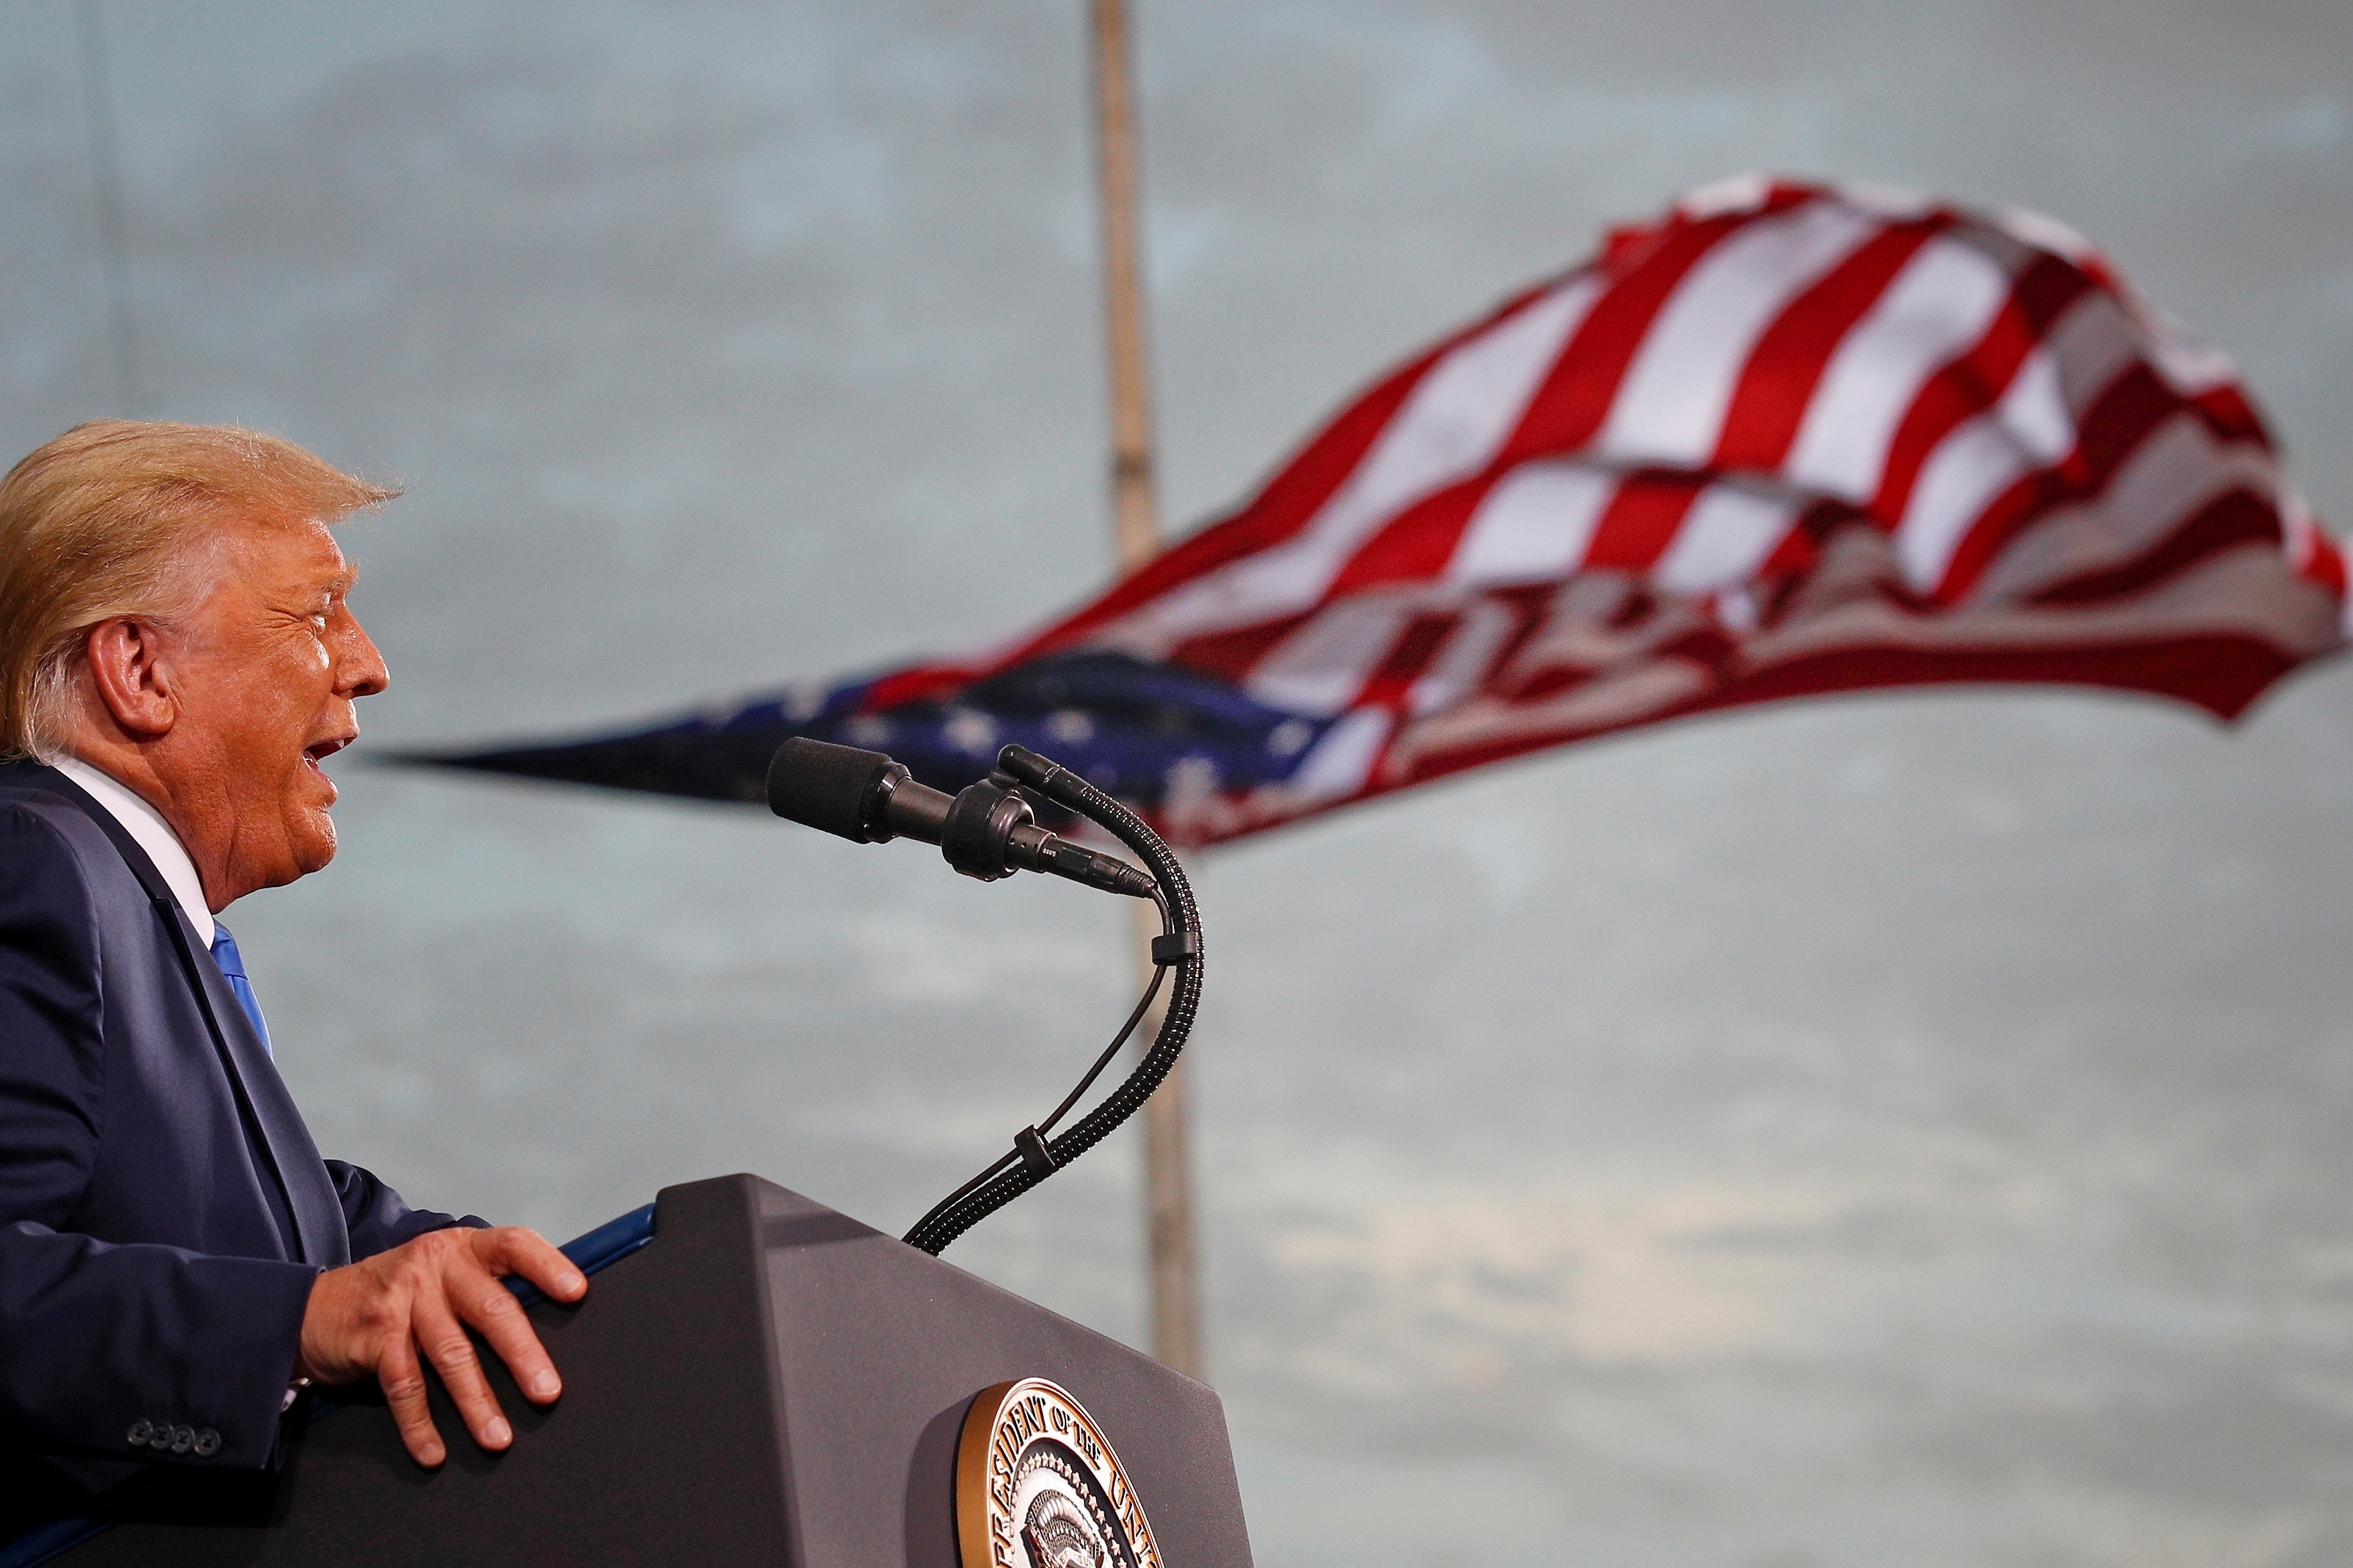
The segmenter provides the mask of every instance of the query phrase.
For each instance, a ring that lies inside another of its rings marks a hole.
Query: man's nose
[[[377,694],[386,689],[390,675],[382,655],[355,617],[347,617],[346,631],[338,642],[336,693],[348,699]]]

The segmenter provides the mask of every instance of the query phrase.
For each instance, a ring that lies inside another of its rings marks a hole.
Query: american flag
[[[942,788],[977,778],[1007,740],[1029,744],[1145,808],[1176,842],[1210,844],[1540,748],[1724,708],[1820,693],[1950,682],[2062,682],[2166,695],[2232,720],[2299,662],[2338,647],[2347,632],[2344,560],[2282,473],[2270,438],[2227,360],[2137,298],[2094,247],[2056,221],[2016,211],[1971,212],[1905,192],[1744,176],[1689,193],[1658,221],[1612,231],[1591,260],[1527,290],[1385,375],[1306,442],[1240,510],[1189,536],[1069,616],[990,651],[829,686],[791,689],[628,735],[438,759],[507,772],[723,798],[758,799],[768,753],[796,732],[889,751]]]

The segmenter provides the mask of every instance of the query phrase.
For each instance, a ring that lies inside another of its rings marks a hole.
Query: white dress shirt
[[[214,939],[215,921],[205,899],[200,879],[189,855],[167,821],[143,798],[106,773],[78,758],[65,757],[52,765],[83,789],[116,819],[148,855],[207,949]]]

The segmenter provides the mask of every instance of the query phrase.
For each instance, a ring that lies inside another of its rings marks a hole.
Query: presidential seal
[[[961,1568],[1163,1568],[1151,1528],[1124,1468],[1100,1428],[1071,1394],[1049,1380],[1032,1378],[993,1385],[976,1396],[963,1425],[956,1469],[957,1515]]]

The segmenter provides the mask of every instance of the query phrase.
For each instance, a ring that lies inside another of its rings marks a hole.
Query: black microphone
[[[952,868],[982,880],[997,880],[1020,868],[1051,873],[1100,889],[1146,900],[1156,897],[1156,884],[1149,873],[1122,859],[1084,848],[1035,825],[1032,809],[1015,781],[995,774],[951,796],[913,781],[909,770],[883,753],[796,737],[777,749],[767,773],[768,804],[776,816],[860,843],[879,843],[903,837],[938,845]]]

